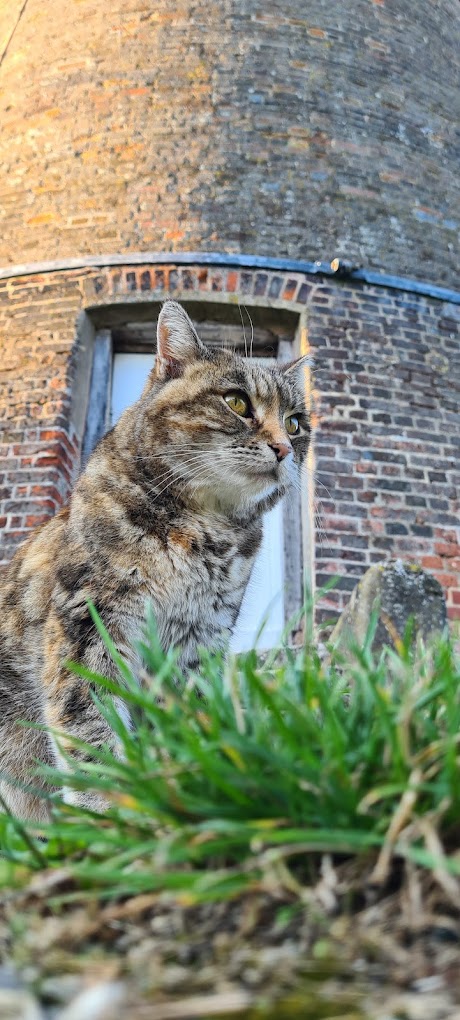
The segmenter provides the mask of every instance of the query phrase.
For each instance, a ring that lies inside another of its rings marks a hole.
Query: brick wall
[[[51,516],[67,498],[73,475],[78,469],[91,362],[91,344],[87,334],[94,319],[100,324],[113,305],[128,305],[135,320],[137,306],[158,302],[168,295],[184,300],[234,304],[239,299],[250,308],[268,305],[306,315],[309,342],[316,359],[314,402],[320,420],[315,440],[317,491],[316,578],[318,586],[338,574],[339,586],[324,599],[321,612],[329,616],[343,607],[354,584],[368,565],[396,556],[421,563],[437,576],[447,592],[450,618],[460,618],[460,532],[459,521],[460,371],[459,356],[460,306],[391,289],[302,274],[196,266],[146,265],[113,268],[79,269],[0,280],[0,334],[3,352],[0,368],[0,559],[8,560],[18,543],[44,518]]]
[[[368,566],[394,556],[414,561],[433,572],[447,591],[450,617],[460,619],[460,504],[459,500],[460,406],[460,307],[384,288],[327,284],[316,286],[309,301],[309,337],[316,354],[316,385],[321,396],[322,422],[316,441],[318,516],[317,549],[317,584],[322,585],[332,573],[341,575],[339,584],[326,601],[332,609],[341,609],[357,579]]]
[[[457,0],[309,0],[308,4],[292,0],[155,0],[70,0],[5,0],[0,6],[0,42],[10,41],[0,68],[0,265],[108,252],[213,250],[308,259],[344,257],[366,266],[457,287],[457,267],[452,253],[458,250],[460,197],[459,148],[455,117],[459,83],[460,25]]]
[[[70,411],[71,405],[72,362],[76,339],[76,322],[81,303],[80,279],[71,274],[65,277],[39,275],[0,282],[0,526],[1,530],[0,561],[9,559],[18,543],[36,526],[59,509],[67,500],[79,460],[79,438],[72,427]]]

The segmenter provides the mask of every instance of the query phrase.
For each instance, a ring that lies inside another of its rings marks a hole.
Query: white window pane
[[[148,375],[154,364],[154,354],[130,353],[116,353],[113,360],[111,406],[110,419],[111,425],[115,424],[122,412],[139,398]]]
[[[283,520],[282,505],[279,504],[264,517],[264,531],[262,545],[255,562],[230,645],[232,651],[245,651],[255,646],[261,649],[272,648],[279,642],[284,626],[284,608],[283,587],[284,573],[283,550]],[[263,624],[263,630],[257,638]]]
[[[263,630],[257,642],[257,648],[266,649],[275,646],[284,628],[283,567],[283,519],[282,508],[279,504],[265,517],[262,547],[256,560],[231,642],[232,651],[242,651],[253,647],[262,624],[265,620]],[[154,361],[153,354],[129,353],[116,353],[113,362],[110,424],[115,424],[122,412],[139,397]]]

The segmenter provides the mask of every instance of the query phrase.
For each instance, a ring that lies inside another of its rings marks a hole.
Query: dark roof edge
[[[351,268],[344,273],[334,271],[329,262],[316,262],[240,254],[205,252],[138,252],[134,253],[93,256],[23,264],[0,269],[0,281],[23,276],[87,268],[103,268],[120,265],[126,266],[157,264],[222,266],[266,270],[279,270],[332,277],[353,282],[357,281],[425,296],[455,304],[460,304],[460,292],[447,288],[409,278],[386,274],[362,268]]]

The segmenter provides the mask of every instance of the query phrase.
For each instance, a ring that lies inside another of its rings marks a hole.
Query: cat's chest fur
[[[236,620],[263,532],[261,520],[238,524],[216,514],[197,514],[175,522],[163,532],[161,527],[141,536],[137,542],[134,535],[117,550],[104,549],[104,528],[99,531],[100,555],[94,559],[111,563],[106,578],[96,581],[92,565],[90,584],[96,602],[121,652],[132,660],[134,643],[139,636],[147,601],[152,606],[162,647],[166,650],[172,646],[180,649],[180,664],[185,669],[197,664],[197,647],[224,648]],[[76,614],[80,612],[82,600],[77,598]],[[104,602],[110,607],[108,618],[104,612]]]
[[[229,527],[228,521],[202,518],[180,529],[171,529],[162,557],[162,578],[152,572],[149,588],[156,615],[160,639],[164,647],[179,646],[182,650],[181,658],[184,666],[196,661],[197,645],[220,647],[224,645],[235,623],[260,542],[262,528],[259,520],[246,527]]]

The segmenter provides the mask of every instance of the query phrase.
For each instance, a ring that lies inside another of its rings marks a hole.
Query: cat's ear
[[[165,380],[181,377],[187,364],[203,356],[206,350],[199,338],[189,317],[181,305],[176,302],[167,300],[163,306],[158,319],[157,332],[157,353],[154,372],[157,379]]]
[[[301,387],[304,387],[306,380],[306,370],[313,365],[313,360],[310,354],[306,354],[294,361],[280,367],[284,375],[288,375],[291,379],[295,380]]]

